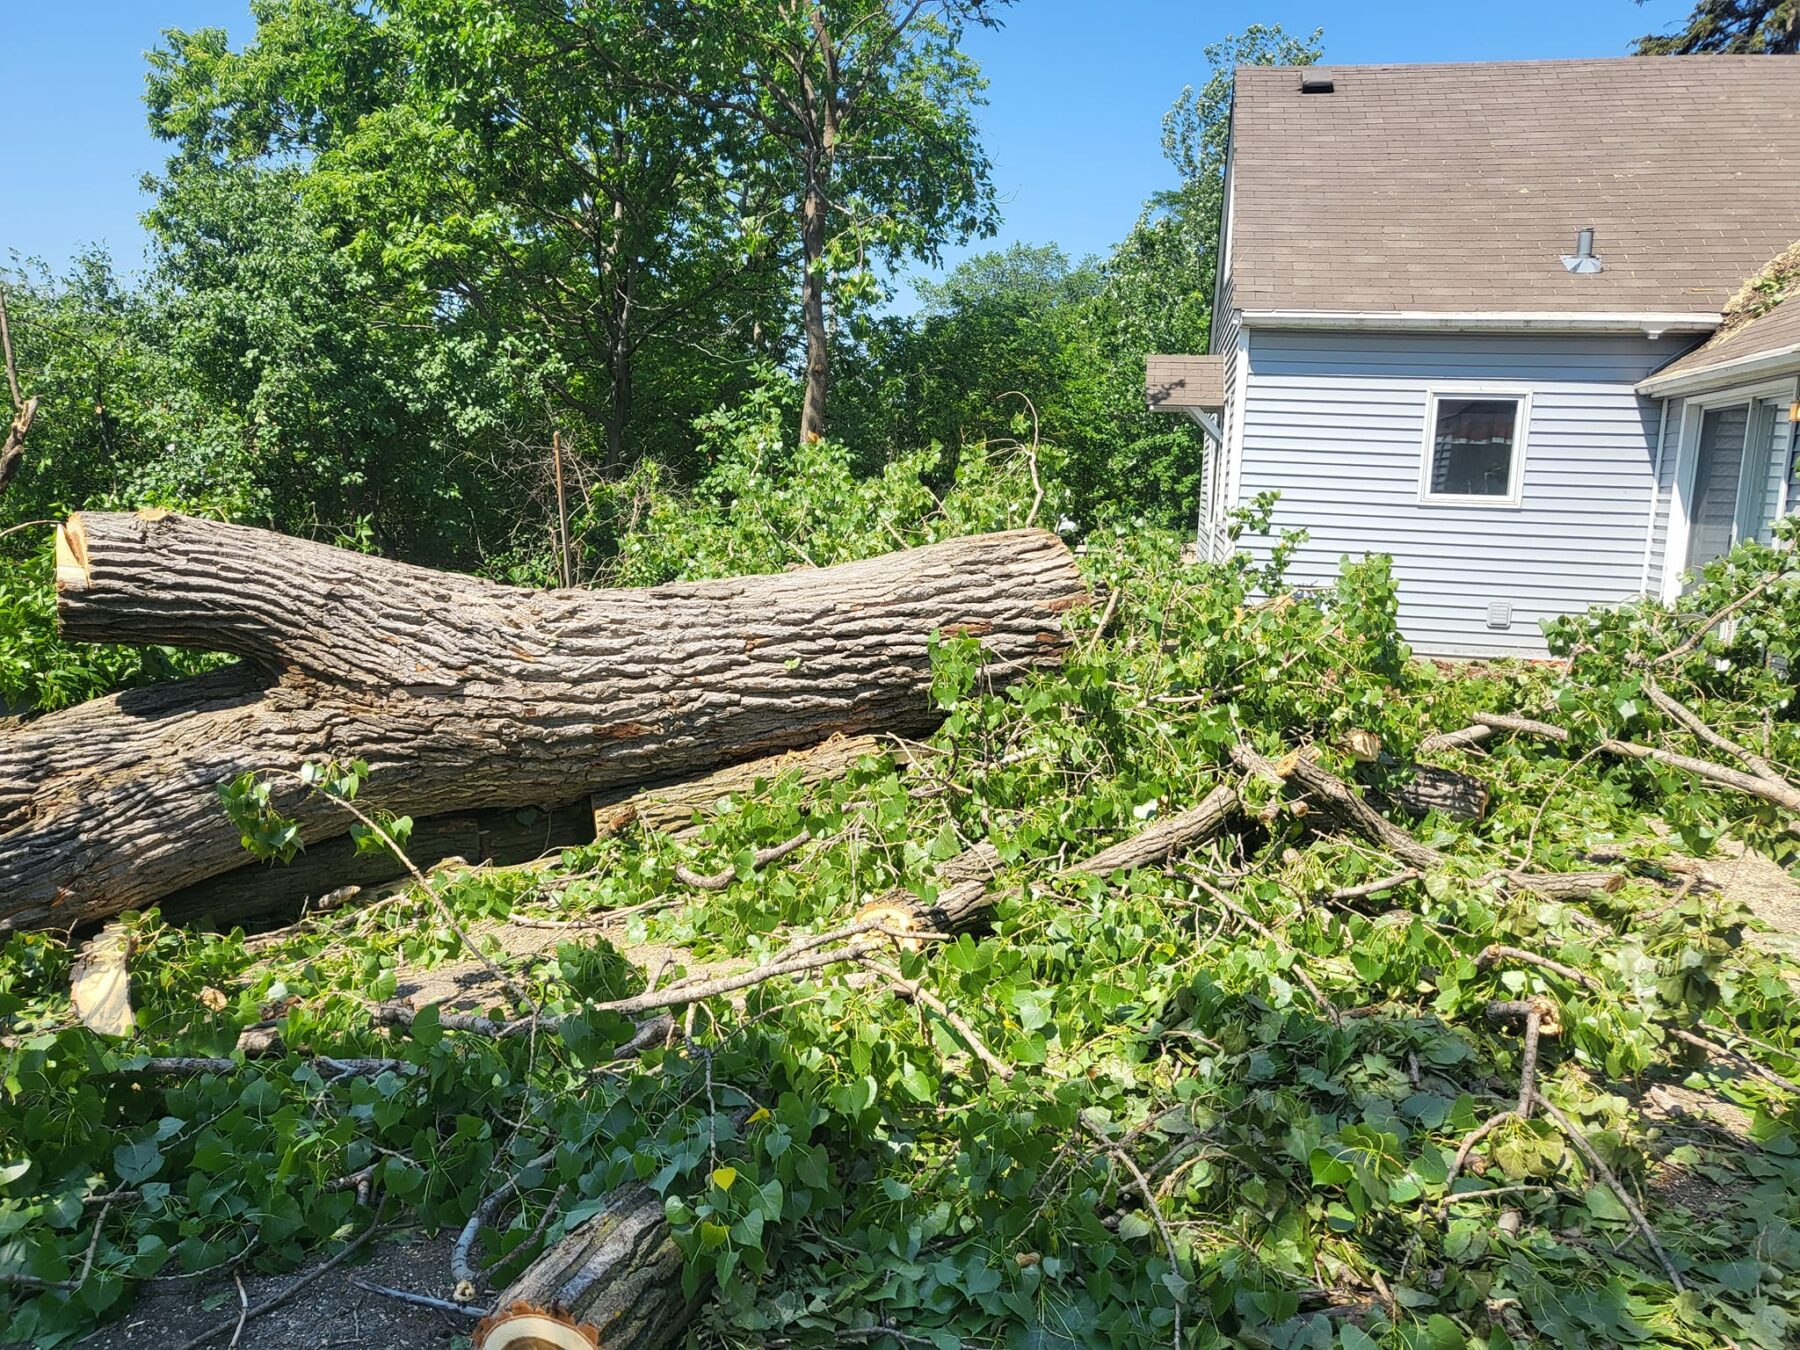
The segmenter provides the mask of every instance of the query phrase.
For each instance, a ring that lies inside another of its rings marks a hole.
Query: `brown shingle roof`
[[[1233,128],[1232,303],[1239,308],[1350,311],[1717,312],[1747,274],[1800,233],[1800,58],[1698,56],[1418,66],[1331,66],[1332,94],[1302,94],[1296,67],[1247,67],[1237,70]],[[1574,276],[1560,264],[1583,226],[1594,226],[1604,273]]]
[[[1212,409],[1222,407],[1224,400],[1224,360],[1222,356],[1168,355],[1148,355],[1146,359],[1146,398],[1151,411],[1177,411],[1188,408]]]
[[[1655,373],[1645,384],[1654,388],[1672,380],[1683,379],[1764,357],[1795,356],[1793,364],[1800,365],[1800,296],[1791,296],[1768,313],[1720,334]]]

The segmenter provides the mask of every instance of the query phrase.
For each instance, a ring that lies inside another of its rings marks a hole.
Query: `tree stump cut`
[[[661,1199],[645,1185],[635,1183],[612,1193],[605,1208],[534,1261],[497,1299],[495,1314],[477,1326],[476,1350],[586,1350],[597,1345],[609,1350],[664,1350],[680,1343],[700,1300],[683,1295],[681,1276],[683,1259],[674,1242]]]

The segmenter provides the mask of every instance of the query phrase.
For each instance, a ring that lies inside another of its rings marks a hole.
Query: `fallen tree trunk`
[[[861,758],[888,754],[904,758],[897,746],[874,735],[837,736],[812,747],[730,766],[698,778],[626,792],[595,794],[591,799],[595,838],[611,835],[633,823],[680,839],[698,831],[694,816],[716,813],[721,799],[743,796],[782,782],[812,786],[842,775]]]
[[[1066,546],[1047,531],[1019,531],[962,539],[832,568],[638,590],[532,592],[234,526],[148,511],[72,517],[58,530],[58,617],[73,639],[192,647],[242,656],[239,667],[191,680],[123,693],[42,718],[0,735],[0,928],[78,925],[144,904],[243,864],[239,835],[221,810],[216,789],[248,772],[267,775],[273,808],[296,821],[304,844],[348,833],[350,816],[300,785],[295,772],[309,759],[366,760],[372,772],[360,804],[414,815],[524,805],[699,773],[729,763],[875,729],[918,735],[934,725],[928,641],[937,632],[979,636],[999,682],[1062,656],[1062,614],[1089,599]]]
[[[293,921],[302,909],[330,895],[339,904],[364,902],[367,891],[409,875],[405,865],[387,851],[359,851],[348,836],[320,842],[286,863],[250,863],[171,893],[159,905],[169,922],[204,925],[220,930],[251,921]],[[592,815],[585,799],[553,808],[467,811],[417,818],[405,850],[416,866],[426,871],[457,857],[475,865],[508,866],[530,862],[552,851],[593,842]]]

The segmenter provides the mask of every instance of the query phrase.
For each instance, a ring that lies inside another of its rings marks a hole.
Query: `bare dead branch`
[[[1518,948],[1501,944],[1490,944],[1479,953],[1476,959],[1477,968],[1484,970],[1502,961],[1508,961],[1532,965],[1552,972],[1590,991],[1600,991],[1603,987],[1600,981],[1583,971],[1543,956]]]
[[[485,1195],[479,1202],[462,1229],[453,1249],[450,1265],[452,1277],[456,1284],[454,1297],[457,1305],[465,1305],[473,1301],[481,1275],[471,1264],[480,1229],[492,1225],[495,1215],[509,1196],[520,1193],[517,1176],[531,1170],[547,1167],[555,1158],[557,1150],[553,1147],[523,1164],[518,1171]]]
[[[1786,785],[1786,781],[1768,761],[1717,731],[1686,706],[1662,689],[1654,679],[1646,677],[1643,683],[1643,690],[1653,703],[1672,717],[1699,740],[1735,757],[1755,774],[1773,784]]]
[[[1341,901],[1363,898],[1393,890],[1420,879],[1423,874],[1416,869],[1408,869],[1403,871],[1355,886],[1336,890],[1330,893],[1329,899]]]
[[[1696,630],[1680,644],[1651,662],[1651,666],[1660,666],[1678,661],[1696,649],[1708,634],[1765,592],[1773,585],[1791,574],[1792,568],[1785,568],[1767,576],[1736,598],[1705,618]]]
[[[675,876],[686,885],[710,891],[724,891],[738,876],[736,865],[708,874],[698,873],[682,864],[675,867]],[[803,829],[796,835],[778,844],[756,851],[751,862],[751,871],[759,871],[785,858],[806,845],[812,838],[809,830]]]
[[[1141,1169],[1121,1144],[1113,1140],[1083,1117],[1079,1120],[1084,1131],[1130,1174],[1156,1227],[1167,1254],[1172,1273],[1179,1274],[1179,1258],[1173,1235],[1159,1208],[1155,1190]],[[1175,1294],[1174,1301],[1173,1344],[1178,1350],[1182,1343],[1182,1317],[1183,1295]]]
[[[1677,1291],[1684,1291],[1686,1286],[1642,1211],[1620,1181],[1571,1120],[1541,1093],[1533,1092],[1533,1098],[1556,1123],[1559,1128],[1616,1195]]]
[[[353,1278],[351,1284],[368,1292],[417,1306],[473,1319],[480,1319],[490,1315],[491,1309],[456,1303],[451,1301],[406,1291]]]

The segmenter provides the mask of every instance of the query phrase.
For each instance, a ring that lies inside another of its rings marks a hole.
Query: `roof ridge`
[[[1470,69],[1492,71],[1509,69],[1595,66],[1613,68],[1636,66],[1667,71],[1671,63],[1750,65],[1783,68],[1782,59],[1764,54],[1725,53],[1696,53],[1676,56],[1641,56],[1526,58],[1482,60],[1348,63],[1321,61],[1311,65],[1244,64],[1234,67],[1234,75],[1249,72],[1293,73],[1308,70],[1329,70],[1335,72],[1409,72],[1466,70]],[[1800,61],[1784,64],[1800,74]]]

